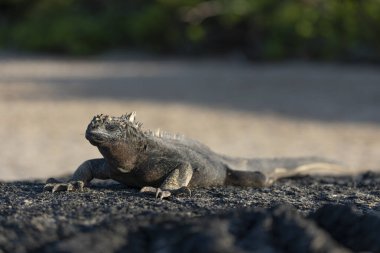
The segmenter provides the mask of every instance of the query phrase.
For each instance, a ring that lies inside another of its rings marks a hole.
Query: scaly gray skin
[[[168,197],[173,193],[190,193],[189,187],[202,187],[228,185],[256,187],[261,187],[269,185],[281,177],[293,176],[302,172],[317,172],[334,170],[339,171],[339,167],[323,159],[313,158],[250,159],[232,158],[214,153],[206,146],[196,141],[184,137],[171,135],[163,132],[141,131],[141,123],[135,121],[135,112],[118,117],[112,117],[105,115],[95,116],[88,126],[86,132],[86,137],[92,145],[96,146],[104,158],[87,160],[77,169],[69,182],[62,183],[54,179],[48,179],[44,189],[50,191],[66,191],[81,190],[93,179],[112,179],[128,186],[141,188],[141,192],[154,193],[158,199]]]

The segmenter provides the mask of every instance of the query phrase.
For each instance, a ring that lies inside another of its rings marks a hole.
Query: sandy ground
[[[232,60],[130,59],[117,59],[101,58],[80,60],[43,58],[11,57],[0,57],[0,180],[11,180],[48,177],[72,172],[84,160],[100,156],[97,150],[84,139],[84,132],[93,115],[101,113],[116,115],[137,110],[139,120],[144,123],[145,128],[153,129],[160,128],[168,131],[181,133],[204,142],[217,152],[241,157],[264,157],[317,155],[338,160],[352,167],[375,170],[380,168],[380,73],[376,66],[349,66],[305,63],[255,64]]]

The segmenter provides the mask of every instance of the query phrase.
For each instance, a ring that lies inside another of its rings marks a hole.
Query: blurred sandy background
[[[57,58],[3,56],[0,60],[0,180],[14,180],[30,178],[44,178],[74,171],[79,164],[85,160],[101,156],[84,138],[84,132],[93,115],[101,113],[117,116],[130,111],[137,111],[138,120],[143,121],[145,130],[160,128],[168,131],[181,133],[204,142],[217,152],[234,156],[251,157],[301,156],[316,155],[332,158],[354,167],[378,170],[380,161],[380,73],[377,66],[342,65],[295,62],[256,65],[237,59],[200,59],[196,60],[174,59],[141,59],[102,57],[79,60]]]

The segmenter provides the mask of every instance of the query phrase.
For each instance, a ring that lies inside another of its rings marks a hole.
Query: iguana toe
[[[45,185],[43,189],[44,191],[48,191],[51,192],[54,186],[54,184],[49,184],[49,183]]]
[[[157,190],[157,188],[149,186],[146,186],[142,188],[141,187],[140,192],[145,193],[153,193],[155,194]]]
[[[72,181],[70,182],[74,188],[74,190],[81,191],[83,191],[85,184],[83,181]]]
[[[162,199],[167,198],[173,195],[176,196],[191,196],[191,190],[187,187],[182,187],[178,189],[174,190],[163,190],[160,188],[159,188],[147,186],[141,189],[140,192],[147,193],[154,195],[158,199]]]
[[[83,191],[84,186],[84,182],[82,181],[71,181],[67,183],[63,183],[55,179],[48,179],[46,184],[44,187],[44,191],[56,192],[65,191]]]
[[[171,196],[171,192],[170,191],[162,190],[159,188],[157,188],[156,195],[156,200],[157,198],[162,199],[167,198]]]
[[[52,190],[53,194],[54,192],[65,191],[70,191],[72,187],[69,186],[71,185],[64,183],[58,183],[60,184],[55,184]]]
[[[45,185],[43,189],[45,191],[53,192],[53,190],[57,184],[58,184],[62,183],[54,178],[48,178]]]
[[[154,195],[155,195],[156,199],[161,199],[166,198],[170,196],[171,196],[171,192],[166,190],[162,190],[159,188],[147,186],[141,189],[140,192],[147,193]]]

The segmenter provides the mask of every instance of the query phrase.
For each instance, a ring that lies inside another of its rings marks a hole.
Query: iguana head
[[[113,117],[106,115],[99,115],[95,116],[88,126],[86,132],[86,137],[90,143],[97,147],[103,156],[109,163],[123,172],[127,172],[134,168],[139,156],[141,156],[142,152],[146,146],[146,141],[144,133],[141,130],[141,123],[135,121],[136,112],[133,112],[119,117]]]
[[[94,117],[88,126],[86,132],[86,139],[92,144],[96,146],[108,145],[137,138],[142,133],[140,129],[142,124],[134,120],[137,113],[133,112],[132,113],[126,114],[119,117],[113,117],[106,115],[101,114]]]

